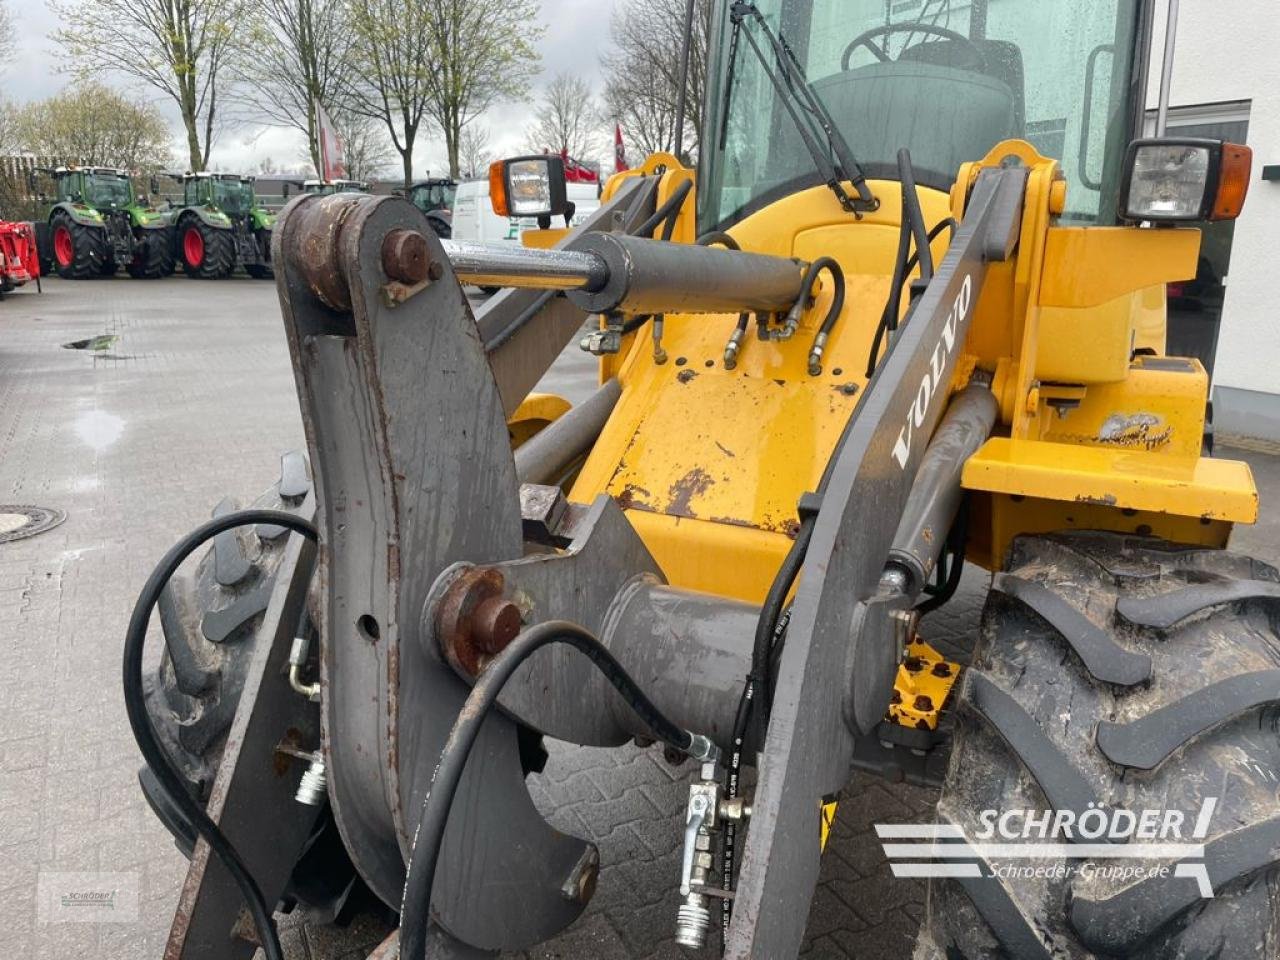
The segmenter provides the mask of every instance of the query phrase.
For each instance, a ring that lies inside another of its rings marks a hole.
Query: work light
[[[490,167],[490,198],[494,212],[500,216],[548,218],[563,213],[567,202],[563,160],[560,156],[539,155],[511,158],[494,162]]]
[[[1131,221],[1176,222],[1235,219],[1239,214],[1246,195],[1251,164],[1251,150],[1246,146],[1199,138],[1138,139],[1130,144],[1126,157],[1119,209],[1121,218]]]

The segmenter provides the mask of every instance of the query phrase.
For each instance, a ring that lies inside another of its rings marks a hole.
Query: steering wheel
[[[841,61],[841,71],[848,71],[851,54],[860,46],[864,46],[881,62],[889,62],[895,59],[889,56],[886,46],[877,46],[871,42],[873,38],[883,36],[887,39],[889,35],[902,32],[932,35],[961,43],[971,55],[973,62],[967,66],[979,71],[985,64],[985,60],[979,48],[966,36],[948,28],[922,22],[901,22],[878,26],[863,32],[852,40],[843,51]]]

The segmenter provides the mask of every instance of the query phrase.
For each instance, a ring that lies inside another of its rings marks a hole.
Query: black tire
[[[245,265],[246,272],[252,279],[274,279],[274,273],[270,263],[271,239],[271,230],[266,229],[255,230],[255,239],[260,258],[259,262]]]
[[[451,223],[442,217],[427,214],[427,220],[429,225],[438,238],[442,240],[446,240],[451,239],[452,231]]]
[[[171,232],[168,228],[151,230],[146,233],[144,241],[136,250],[134,258],[127,267],[129,275],[136,279],[155,279],[172,275],[175,263]]]
[[[1201,899],[1194,879],[1172,876],[1122,880],[1098,875],[1096,870],[1117,864],[1150,868],[1159,861],[1058,858],[980,861],[983,877],[929,880],[928,906],[915,960],[1131,957],[1141,960],[1268,960],[1280,955],[1280,663],[1280,576],[1271,566],[1223,551],[1172,545],[1153,539],[1099,533],[1018,538],[1011,549],[1010,565],[989,596],[977,646],[958,699],[952,757],[938,808],[940,821],[960,825],[971,842],[1030,843],[985,831],[980,811],[1089,809],[1183,811],[1188,826],[1158,838],[1167,842],[1204,843],[1215,898]],[[1013,879],[991,876],[991,868],[1046,867],[1058,872],[1074,864],[1064,878]],[[1209,798],[1216,798],[1206,834],[1196,840],[1191,826]],[[1032,841],[1061,842],[1070,838],[1034,835]],[[1243,688],[1261,690],[1250,700]]]
[[[220,279],[231,275],[235,266],[235,240],[231,230],[212,227],[195,216],[187,216],[178,223],[174,240],[177,253],[187,277],[202,279]],[[198,248],[188,237],[192,232],[199,240]]]
[[[156,671],[143,678],[147,710],[164,749],[182,771],[191,795],[203,804],[207,801],[244,684],[248,663],[258,643],[271,641],[260,632],[266,604],[277,585],[276,576],[290,533],[282,529],[255,527],[228,531],[210,545],[190,574],[177,574],[166,588],[157,607],[166,644]],[[327,812],[321,817],[284,898],[287,904],[297,900],[327,911],[331,920],[345,909],[370,902],[338,837],[333,819]],[[251,504],[256,508],[281,509],[309,517],[313,508],[305,458],[295,451],[282,457],[280,480]],[[148,801],[186,856],[191,856],[195,838],[144,767],[138,776]],[[301,627],[311,635],[311,661],[307,676],[317,676],[318,643],[309,620]],[[239,507],[228,497],[213,510],[215,516]]]
[[[112,262],[106,232],[103,228],[84,225],[77,222],[62,209],[54,211],[50,219],[51,245],[54,252],[54,266],[59,276],[66,279],[86,279],[101,275],[106,265]],[[70,243],[70,249],[66,249],[65,243]],[[65,239],[59,235],[64,233]]]

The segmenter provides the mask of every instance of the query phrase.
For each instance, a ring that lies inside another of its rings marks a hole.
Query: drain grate
[[[0,543],[27,538],[49,530],[61,524],[66,518],[65,512],[46,508],[24,505],[0,505]]]

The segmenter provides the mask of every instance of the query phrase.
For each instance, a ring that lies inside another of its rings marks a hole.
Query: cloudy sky
[[[557,72],[574,73],[587,79],[597,91],[601,83],[599,56],[607,44],[610,15],[614,6],[627,0],[542,0],[542,21],[547,29],[539,45],[542,73],[530,93],[529,102],[501,104],[482,121],[490,127],[492,149],[497,153],[518,151],[540,89]],[[44,0],[8,0],[19,49],[4,72],[4,93],[11,101],[22,103],[53,95],[70,81],[56,69],[62,52],[48,37],[58,25],[56,16]],[[268,157],[281,166],[292,167],[303,161],[304,146],[300,136],[286,129],[252,124],[222,131],[215,142],[209,167],[229,171],[250,171]],[[435,134],[430,142],[415,146],[415,174],[440,173],[445,166],[443,142]],[[134,86],[129,92],[153,101],[170,119],[175,135],[181,130],[174,104],[148,88]],[[128,78],[105,76],[104,81],[123,88],[129,83]],[[175,139],[175,156],[185,156],[185,151]]]

